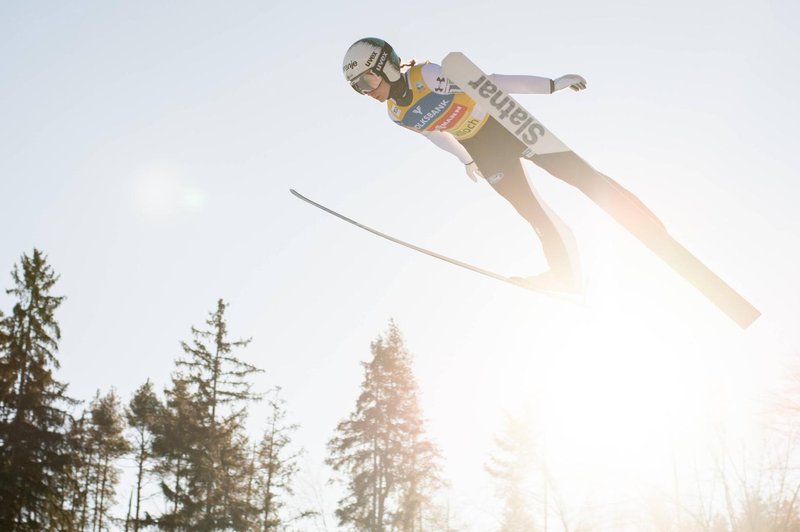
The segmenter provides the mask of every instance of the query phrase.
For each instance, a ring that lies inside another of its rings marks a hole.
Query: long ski
[[[334,216],[371,233],[402,246],[485,276],[531,291],[568,302],[577,303],[582,301],[583,294],[570,294],[537,289],[511,278],[432,251],[399,239],[360,223],[308,198],[293,189],[289,189],[291,193],[298,198]]]
[[[452,52],[445,57],[442,63],[445,74],[492,116],[497,121],[526,146],[526,150],[520,155],[530,159],[543,168],[555,174],[569,174],[575,179],[607,179],[617,190],[617,201],[621,195],[625,199],[616,203],[624,203],[629,213],[635,211],[650,221],[642,224],[623,223],[628,213],[617,212],[607,204],[597,203],[668,265],[693,285],[721,310],[743,328],[748,328],[760,315],[759,311],[671,236],[657,218],[642,204],[608,177],[595,170],[547,129],[515,100],[495,85],[485,73],[460,52]]]

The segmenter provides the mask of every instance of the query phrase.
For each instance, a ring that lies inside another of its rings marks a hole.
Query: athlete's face
[[[384,102],[389,98],[390,84],[381,77],[379,85],[371,91],[364,93],[380,102]]]

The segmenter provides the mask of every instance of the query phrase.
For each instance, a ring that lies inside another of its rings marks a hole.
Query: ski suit
[[[411,66],[405,73],[406,93],[400,98],[387,100],[388,114],[395,123],[424,135],[441,148],[457,156],[463,164],[475,162],[486,180],[496,192],[503,196],[532,227],[540,239],[545,257],[552,272],[577,287],[580,283],[580,270],[577,251],[571,231],[541,200],[527,178],[520,160],[526,147],[457,86],[448,80],[439,65],[432,63]],[[556,177],[578,188],[621,223],[632,230],[643,227],[664,229],[662,223],[632,194],[610,178],[596,171],[570,151],[566,154],[534,155],[528,159]],[[530,76],[512,76],[492,74],[490,80],[507,93],[549,94],[553,92],[552,79]]]

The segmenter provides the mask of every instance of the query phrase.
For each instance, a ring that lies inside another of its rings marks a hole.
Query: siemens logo
[[[515,129],[515,134],[520,136],[525,143],[530,146],[534,145],[546,132],[545,128],[539,123],[526,111],[520,107],[508,96],[482,74],[477,80],[468,82],[469,86],[476,90],[486,103],[499,111],[499,119],[519,127]]]

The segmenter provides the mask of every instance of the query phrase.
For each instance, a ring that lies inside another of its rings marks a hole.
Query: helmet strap
[[[403,74],[400,79],[390,83],[389,98],[393,99],[398,105],[404,106],[410,104],[413,98],[413,94],[407,81],[407,75]]]

